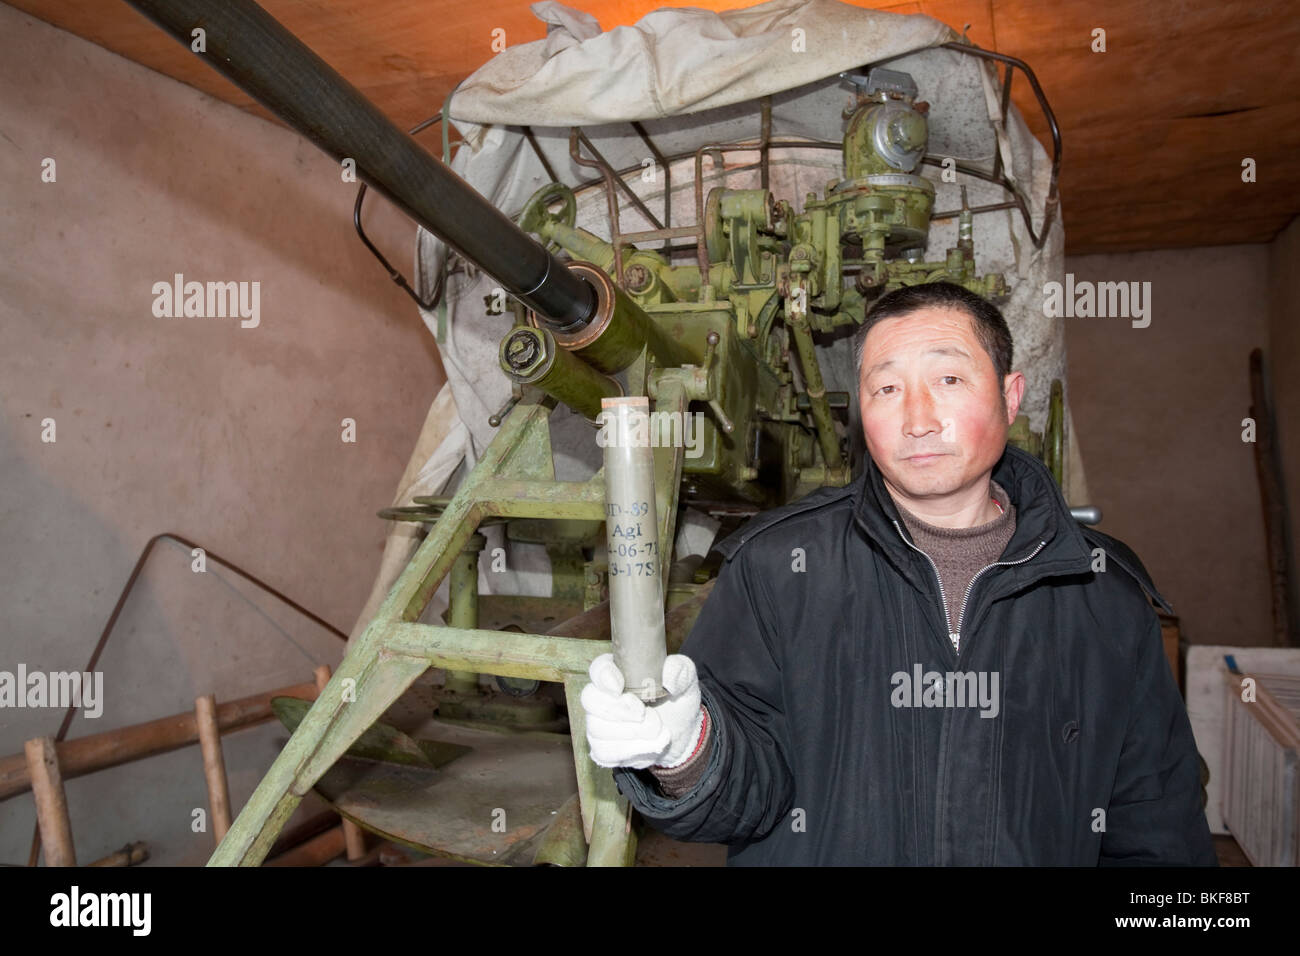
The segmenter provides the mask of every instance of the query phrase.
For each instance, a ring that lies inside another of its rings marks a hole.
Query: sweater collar
[[[964,528],[950,528],[931,524],[895,501],[895,505],[913,542],[920,536],[932,541],[937,539],[951,543],[958,541],[970,542],[1004,534],[1008,537],[1014,530],[1014,519],[1015,505],[996,479],[991,479],[989,493],[997,509],[992,519],[980,525]]]
[[[1001,560],[1016,561],[1033,554],[1033,559],[1014,569],[1023,582],[1052,574],[1075,574],[1088,572],[1091,567],[1091,551],[1051,473],[1040,460],[1009,443],[993,469],[991,476],[1006,492],[1016,510],[1016,528]],[[890,555],[901,569],[914,571],[920,559],[896,505],[884,484],[882,474],[870,456],[866,454],[864,469],[854,483],[853,512],[858,525]]]

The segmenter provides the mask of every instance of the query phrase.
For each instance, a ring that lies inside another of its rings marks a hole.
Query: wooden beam
[[[219,843],[229,829],[232,821],[229,792],[220,737],[221,733],[217,718],[215,696],[210,694],[195,699],[195,716],[208,795],[210,822],[215,845]]]
[[[277,857],[264,863],[265,867],[287,867],[320,866],[345,853],[346,846],[342,827],[338,826],[324,832]]]
[[[183,747],[198,741],[198,730],[194,712],[190,711],[148,722],[58,743],[56,749],[63,779],[68,779]],[[315,682],[292,685],[234,700],[218,705],[216,715],[219,728],[223,734],[273,719],[270,698],[278,696],[291,696],[314,700],[316,694]],[[0,757],[0,800],[28,790],[32,784],[28,763],[23,753]]]
[[[66,798],[57,754],[53,738],[47,736],[30,739],[25,743],[25,758],[35,801],[39,829],[47,865],[53,867],[76,866],[76,861]]]

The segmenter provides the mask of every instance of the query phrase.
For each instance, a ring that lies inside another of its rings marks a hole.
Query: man
[[[593,761],[615,769],[616,784],[652,826],[679,840],[727,843],[729,865],[814,864],[997,865],[1216,864],[1200,800],[1198,758],[1186,713],[1163,653],[1158,620],[1146,595],[1168,610],[1136,556],[1120,542],[1077,524],[1044,464],[1005,442],[1026,386],[1023,374],[1011,371],[1013,342],[998,309],[959,286],[936,282],[886,294],[869,312],[857,337],[860,411],[869,458],[861,475],[846,488],[826,488],[754,518],[717,547],[727,559],[689,637],[664,666],[667,699],[648,707],[624,689],[610,654],[594,660],[582,699]]]

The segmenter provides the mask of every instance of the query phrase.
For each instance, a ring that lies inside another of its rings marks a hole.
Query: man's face
[[[930,513],[978,499],[986,492],[989,475],[1004,451],[1008,428],[1015,418],[1025,384],[1023,374],[1013,372],[1000,382],[991,359],[974,333],[973,320],[964,312],[944,307],[925,307],[903,316],[885,319],[871,328],[864,343],[859,386],[859,403],[867,448],[891,493],[907,510]]]

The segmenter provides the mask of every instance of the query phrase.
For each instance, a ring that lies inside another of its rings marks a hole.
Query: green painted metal
[[[599,290],[600,307],[596,316],[588,326],[573,333],[555,332],[555,340],[563,348],[569,350],[597,371],[610,374],[626,369],[644,352],[648,352],[657,364],[669,366],[693,361],[691,353],[672,332],[654,319],[600,267],[590,262],[575,261],[567,264],[569,268]]]
[[[804,375],[805,391],[814,421],[824,469],[823,477],[826,484],[840,486],[847,484],[850,479],[849,470],[840,450],[838,436],[834,426],[819,363],[815,352],[811,329],[803,310],[792,309],[790,315],[791,330]]]
[[[588,850],[587,841],[583,833],[581,812],[579,802],[576,796],[561,807],[537,850],[533,861],[535,865],[570,866],[582,866],[586,864]]]
[[[551,726],[555,720],[555,705],[549,697],[528,694],[519,696],[501,695],[480,685],[480,674],[475,670],[447,669],[443,687],[436,691],[439,715],[450,718],[485,720],[515,726]],[[480,628],[478,580],[478,556],[487,542],[482,534],[475,534],[451,568],[449,584],[449,605],[446,618],[449,627],[462,631]],[[499,679],[512,680],[504,675],[496,675]]]
[[[415,623],[485,516],[603,520],[603,474],[584,482],[555,482],[547,421],[555,400],[545,397],[521,400],[503,423],[502,430],[459,489],[392,588],[375,617],[349,651],[214,853],[208,865],[259,865],[284,824],[305,794],[423,672],[434,667],[564,683],[570,711],[571,737],[590,866],[631,862],[636,838],[630,826],[630,806],[617,790],[610,773],[589,761],[577,697],[585,683],[591,659],[608,650],[608,642],[578,638],[438,626]],[[655,458],[671,474],[680,467],[681,448]],[[665,518],[670,541],[677,501],[670,485]]]
[[[584,229],[575,227],[577,201],[572,189],[565,184],[552,182],[538,190],[527,201],[517,220],[521,229],[541,236],[550,252],[558,252],[561,247],[575,252],[579,259],[592,262],[608,272],[614,267],[613,249],[598,237]],[[550,207],[557,204],[561,207],[553,211]]]
[[[343,756],[312,788],[341,814],[383,838],[423,852],[469,864],[486,865],[529,865],[557,816],[556,809],[577,796],[568,733],[511,730],[477,721],[460,721],[439,717],[414,718],[414,711],[422,704],[431,710],[434,700],[426,694],[433,689],[421,682],[403,696],[402,719],[415,739],[434,738],[441,744],[462,747],[465,752],[453,762],[437,769]]]
[[[478,553],[485,547],[486,539],[481,533],[475,533],[452,565],[449,584],[449,605],[446,616],[448,626],[459,629],[476,628],[478,624]],[[447,670],[444,689],[458,694],[477,695],[479,688],[479,675],[476,671],[460,670]]]
[[[851,477],[841,440],[848,405],[831,403],[814,347],[814,335],[861,323],[874,299],[900,286],[939,281],[952,281],[995,301],[1006,295],[1005,279],[997,273],[979,274],[975,263],[973,215],[962,197],[957,242],[936,262],[920,255],[928,240],[935,193],[933,182],[918,173],[928,137],[927,105],[916,100],[915,86],[907,75],[876,70],[862,83],[843,138],[844,178],[827,183],[822,195],[807,194],[801,211],[765,189],[696,188],[698,223],[628,235],[611,220],[618,247],[574,226],[576,200],[569,187],[549,183],[530,199],[519,219],[521,227],[582,260],[569,266],[600,289],[597,317],[586,330],[556,335],[556,343],[602,373],[629,368],[629,394],[654,394],[655,374],[680,373],[689,412],[705,414],[698,450],[683,462],[683,500],[747,502],[768,509],[823,485],[843,485]],[[696,239],[699,251],[690,263],[635,245],[633,237],[649,241]],[[571,398],[549,383],[546,390],[590,418],[593,398],[589,390]],[[587,372],[563,375],[577,389]],[[715,349],[705,345],[709,334],[719,337]]]
[[[346,752],[347,756],[432,769],[444,766],[472,749],[463,745],[424,739],[417,740],[382,722],[377,722],[361,734]],[[293,697],[274,697],[270,702],[273,712],[289,732],[295,731],[310,708],[311,701]]]
[[[1041,457],[1042,451],[1042,437],[1040,433],[1031,431],[1028,416],[1023,413],[1019,413],[1010,428],[1008,434],[1008,443],[1036,457]]]
[[[503,339],[500,346],[500,363],[504,372],[522,385],[533,385],[573,408],[591,421],[599,416],[601,399],[620,395],[622,390],[618,382],[593,368],[573,352],[560,348],[551,332],[545,328],[515,327]]]
[[[1028,417],[1023,413],[1019,414],[1009,430],[1007,442],[1041,459],[1047,465],[1058,485],[1063,487],[1064,459],[1066,443],[1063,386],[1061,379],[1054,379],[1050,386],[1049,409],[1047,421],[1041,434],[1030,430]]]
[[[1052,382],[1050,394],[1048,419],[1044,431],[1044,461],[1059,485],[1063,483],[1065,443],[1063,385],[1057,378]]]

